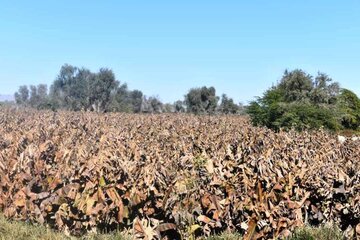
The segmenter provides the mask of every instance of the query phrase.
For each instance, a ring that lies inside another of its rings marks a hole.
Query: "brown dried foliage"
[[[0,109],[0,209],[9,218],[47,224],[57,229],[77,234],[92,230],[131,229],[134,235],[142,239],[177,238],[181,237],[186,239],[228,231],[242,232],[244,239],[265,239],[286,236],[297,227],[307,223],[313,225],[331,222],[339,225],[350,238],[360,234],[360,170],[359,142],[338,143],[335,137],[323,131],[298,133],[294,132],[275,133],[267,129],[252,127],[245,118],[237,117],[174,115],[142,115],[77,113],[61,112],[57,113],[26,110],[18,111],[7,109]]]

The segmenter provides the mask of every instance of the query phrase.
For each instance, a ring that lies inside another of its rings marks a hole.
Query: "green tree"
[[[93,73],[85,68],[79,68],[66,64],[61,67],[59,75],[55,80],[50,89],[50,95],[51,103],[57,108],[64,108],[70,110],[91,110],[100,112],[109,111],[112,109],[123,109],[120,105],[122,104],[123,90],[127,91],[126,86],[121,86],[119,82],[115,78],[114,73],[109,69],[103,68],[97,73]]]
[[[185,96],[185,103],[187,107],[187,111],[192,113],[199,114],[207,114],[205,113],[211,114],[215,113],[219,99],[219,98],[220,97],[216,96],[216,91],[214,87],[210,87],[208,88],[204,86],[204,87],[200,88],[196,88],[190,89],[188,93]]]
[[[239,109],[239,107],[238,105],[234,103],[233,99],[226,96],[228,95],[224,94],[223,94],[221,98],[221,102],[219,107],[219,111],[224,114],[234,114],[238,113]]]
[[[148,98],[144,96],[142,103],[141,111],[145,113],[162,113],[163,111],[163,104],[159,99],[158,97],[150,97]]]
[[[132,108],[132,111],[135,113],[139,113],[141,112],[141,108],[143,99],[143,93],[141,91],[137,90],[134,90],[129,93],[129,97]]]
[[[316,77],[313,85],[313,89],[311,90],[310,95],[311,102],[318,105],[321,104],[333,104],[336,102],[336,98],[339,94],[340,90],[340,85],[336,82],[331,82],[333,81],[327,74],[323,73],[318,73],[317,77]]]
[[[110,103],[111,95],[118,87],[119,86],[119,82],[115,79],[115,76],[112,70],[106,68],[102,68],[94,77],[90,78],[90,92],[89,96],[90,104],[91,105],[93,110],[97,112],[102,112],[107,110]]]
[[[28,88],[27,86],[22,86],[20,87],[18,92],[15,93],[15,99],[17,104],[20,105],[30,106],[31,107],[40,109],[44,109],[49,107],[48,104],[47,85],[45,84],[40,84],[37,86],[32,85]]]
[[[336,130],[341,128],[341,124],[337,119],[337,109],[335,103],[337,99],[339,91],[339,85],[325,74],[319,73],[313,82],[313,77],[301,70],[295,70],[290,72],[286,70],[279,83],[266,91],[262,97],[257,98],[257,100],[251,102],[247,110],[251,118],[252,122],[256,125],[266,126],[274,130],[295,128],[299,130],[324,127],[329,129]]]
[[[247,110],[249,114],[254,125],[261,126],[266,126],[273,129],[277,129],[278,128],[274,122],[281,116],[284,111],[284,105],[285,105],[284,101],[285,95],[283,90],[273,86],[265,92],[263,97],[258,97],[257,100],[250,102],[249,106]]]
[[[29,91],[28,87],[25,85],[21,86],[20,85],[18,92],[17,91],[14,95],[16,103],[20,105],[24,105],[28,103],[30,94]]]
[[[83,107],[81,103],[85,100],[86,93],[87,85],[85,80],[79,77],[79,69],[71,65],[66,64],[61,67],[59,74],[51,86],[50,91],[50,96],[52,104],[57,108],[64,108],[70,110],[79,110]],[[83,69],[82,72],[90,72]]]
[[[138,90],[129,91],[126,84],[121,84],[116,80],[115,75],[112,70],[104,68],[100,69],[96,74],[85,68],[79,68],[65,63],[61,68],[59,73],[50,88],[49,95],[47,92],[47,86],[43,84],[37,86],[30,86],[30,92],[27,86],[21,86],[15,94],[15,99],[18,104],[26,105],[37,108],[47,108],[58,109],[58,108],[77,111],[81,110],[102,112],[109,111],[134,112],[137,113],[141,111],[143,96],[142,92]],[[159,111],[156,100],[151,99],[150,104]]]
[[[295,69],[297,70],[290,71],[286,70],[279,84],[278,85],[278,89],[282,91],[284,95],[283,96],[285,101],[288,102],[299,101],[309,99],[310,95],[310,93],[313,88],[312,76],[299,69]]]
[[[130,95],[130,92],[128,91],[127,84],[124,84],[120,85],[119,83],[119,86],[111,95],[110,105],[108,106],[108,110],[114,112],[133,112],[133,108]]]
[[[342,89],[341,92],[340,96],[338,98],[338,106],[340,114],[340,120],[342,125],[346,128],[356,130],[360,128],[360,100],[355,93],[347,89]]]
[[[29,102],[30,106],[35,107],[39,104],[40,100],[39,98],[38,91],[37,87],[33,85],[31,85],[30,88],[30,95]]]
[[[39,84],[37,87],[38,102],[36,107],[39,109],[46,109],[51,107],[49,103],[48,90],[47,85],[45,84]]]
[[[43,101],[47,98],[48,91],[47,89],[47,85],[45,84],[39,84],[37,87],[37,92],[40,100]]]
[[[169,103],[165,103],[164,105],[163,103],[163,112],[170,113],[174,113],[175,111],[175,106],[173,104]]]
[[[175,112],[179,113],[183,113],[186,112],[185,105],[183,101],[179,100],[174,103]]]

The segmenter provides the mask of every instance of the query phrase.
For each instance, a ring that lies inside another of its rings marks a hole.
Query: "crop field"
[[[89,232],[119,230],[126,231],[140,239],[195,239],[232,231],[248,239],[286,238],[297,228],[305,225],[318,226],[328,223],[338,226],[347,238],[360,237],[360,141],[347,141],[341,144],[334,135],[321,130],[312,132],[274,132],[265,128],[252,127],[246,117],[234,116],[201,116],[168,114],[148,115],[123,114],[119,113],[109,114],[39,111],[2,108],[0,114],[0,211],[9,219],[40,223],[72,235],[81,235]]]

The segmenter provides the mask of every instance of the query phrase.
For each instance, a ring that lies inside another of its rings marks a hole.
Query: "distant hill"
[[[11,95],[1,95],[0,93],[0,102],[7,101],[14,101],[14,97]]]

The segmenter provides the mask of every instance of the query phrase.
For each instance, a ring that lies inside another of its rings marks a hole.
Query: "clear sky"
[[[226,93],[237,101],[245,103],[260,95],[270,86],[278,81],[285,69],[301,68],[311,74],[315,74],[319,71],[327,73],[343,87],[350,88],[360,96],[360,1],[318,0],[290,0],[202,1],[111,0],[102,1],[61,0],[0,0],[0,94],[13,94],[20,85],[46,83],[50,85],[64,63],[86,67],[96,72],[101,67],[112,68],[120,82],[127,82],[130,89],[140,89],[147,95],[158,95],[162,101],[169,102],[182,98],[189,88],[203,86],[215,86],[218,94]]]

